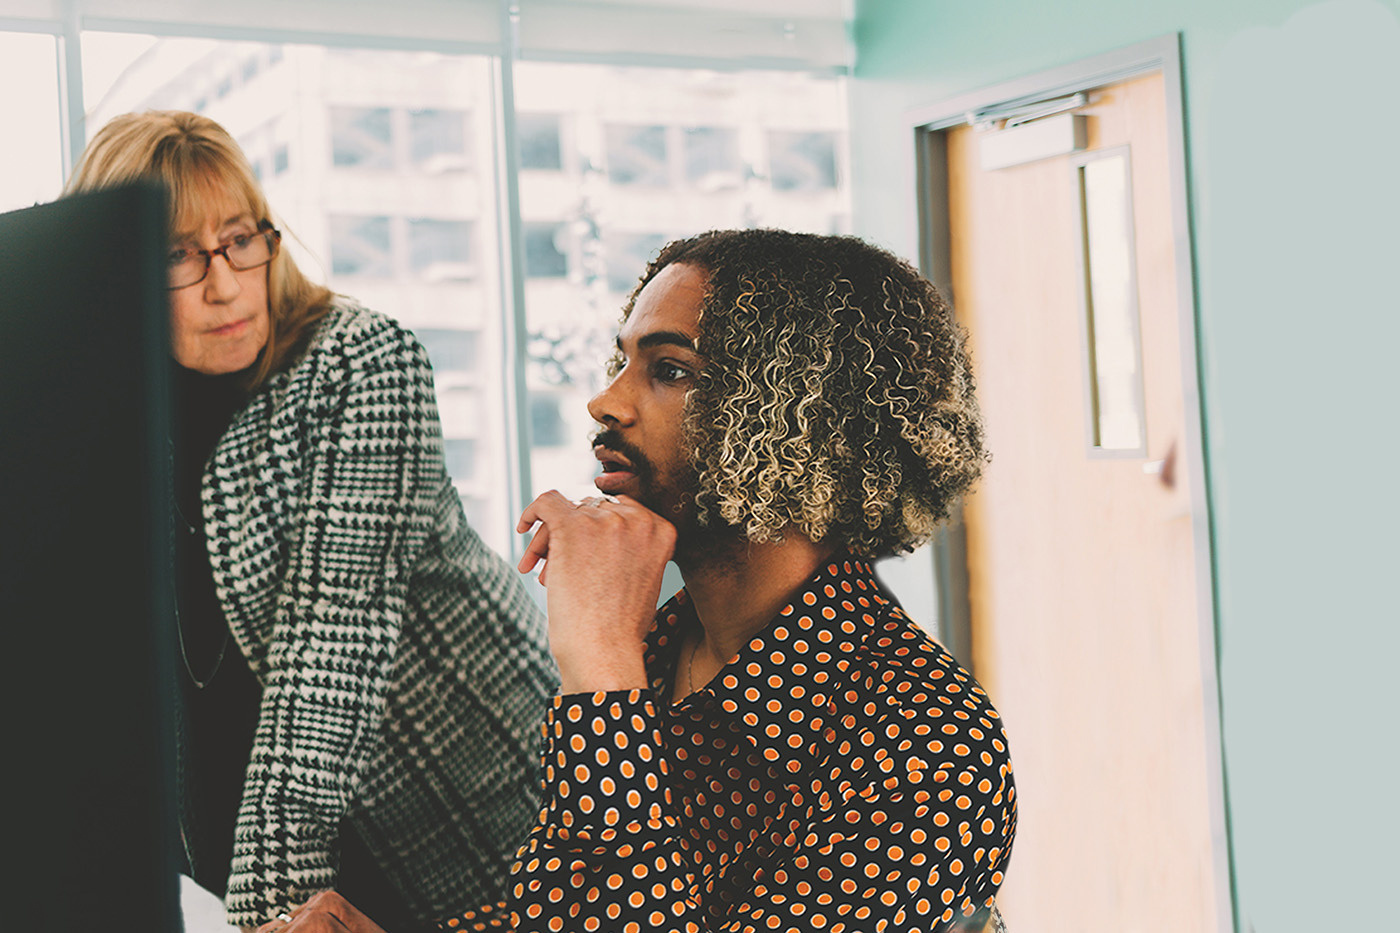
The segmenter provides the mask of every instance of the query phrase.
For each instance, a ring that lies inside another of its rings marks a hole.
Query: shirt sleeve
[[[273,437],[274,456],[300,460],[302,501],[275,505],[299,509],[300,529],[286,555],[273,634],[263,670],[264,687],[259,719],[235,831],[235,849],[225,902],[231,924],[254,925],[332,885],[336,878],[339,825],[377,737],[400,633],[407,613],[408,587],[415,556],[421,549],[444,467],[431,372],[425,352],[408,333],[391,326],[336,336],[336,346],[318,348],[316,364],[293,374],[311,384],[291,388],[310,397],[298,437]]]
[[[814,808],[800,839],[783,840],[787,856],[756,875],[745,896],[719,916],[700,906],[698,880],[680,840],[681,825],[668,789],[669,770],[654,702],[646,691],[557,697],[547,719],[546,805],[514,868],[514,885],[508,903],[443,923],[443,929],[515,929],[521,933],[568,930],[671,931],[932,931],[981,930],[992,907],[1015,821],[1007,773],[972,765],[933,768],[917,756],[880,756],[892,766],[872,769],[879,776],[859,784],[843,781],[840,797],[830,805]]]

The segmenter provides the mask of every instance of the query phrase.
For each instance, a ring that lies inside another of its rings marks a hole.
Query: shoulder
[[[311,337],[301,365],[314,364],[333,358],[338,358],[359,366],[386,357],[426,361],[426,355],[417,339],[409,330],[387,315],[367,308],[347,296],[337,296],[328,313],[319,321]]]
[[[1010,776],[1010,757],[1000,715],[982,684],[933,638],[913,623],[896,603],[890,601],[876,615],[865,643],[866,683],[874,695],[869,698],[888,711],[884,732],[894,754],[904,753],[906,768],[948,771],[953,775],[976,774],[998,783]]]

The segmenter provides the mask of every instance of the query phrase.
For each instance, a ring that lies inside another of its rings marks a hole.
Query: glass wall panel
[[[0,123],[8,140],[23,142],[19,145],[5,145],[4,171],[0,175],[0,212],[26,207],[56,198],[62,186],[62,148],[56,38],[46,35],[0,32],[0,85],[7,89],[0,99]]]
[[[118,113],[144,109],[199,110],[223,124],[242,144],[266,189],[289,249],[306,273],[421,332],[434,364],[450,470],[477,529],[494,548],[508,554],[514,524],[506,472],[506,377],[501,328],[501,262],[496,237],[480,233],[498,229],[494,162],[492,62],[480,57],[86,32],[81,38],[89,133]]]
[[[648,262],[667,240],[716,228],[772,226],[817,233],[845,233],[849,227],[849,194],[845,172],[846,112],[841,79],[782,72],[720,72],[520,61],[514,68],[522,165],[520,193],[527,251],[526,310],[531,467],[534,493],[554,486],[573,496],[590,495],[597,466],[589,448],[593,425],[584,405],[602,387],[604,361],[613,346],[621,307]]]

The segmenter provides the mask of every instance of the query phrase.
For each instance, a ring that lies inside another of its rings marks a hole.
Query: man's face
[[[665,267],[642,289],[616,340],[625,365],[610,384],[589,402],[589,414],[604,427],[594,440],[594,450],[604,469],[594,484],[605,494],[627,494],[674,524],[683,539],[693,522],[696,483],[682,426],[685,397],[703,363],[695,347],[706,276],[698,267],[677,263]]]

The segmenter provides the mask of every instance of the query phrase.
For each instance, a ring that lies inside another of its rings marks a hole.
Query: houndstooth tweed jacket
[[[207,464],[202,487],[203,512],[216,593],[235,639],[263,687],[260,715],[246,776],[226,901],[230,923],[254,926],[336,882],[340,820],[350,819],[415,912],[425,919],[500,896],[513,856],[538,811],[539,722],[557,681],[542,616],[512,570],[466,524],[458,494],[446,473],[430,365],[414,337],[384,316],[347,302],[338,304],[320,324],[301,360],[269,380],[235,418]]]

